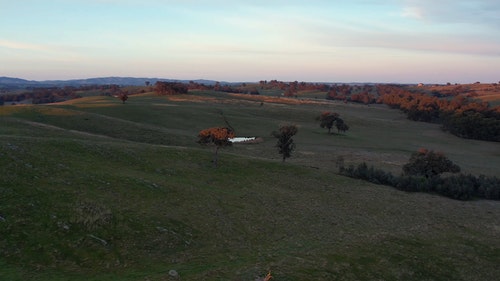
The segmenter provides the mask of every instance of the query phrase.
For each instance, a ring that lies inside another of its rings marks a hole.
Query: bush
[[[339,166],[339,173],[349,177],[365,180],[373,183],[391,186],[403,191],[412,192],[421,192],[434,193],[454,199],[459,200],[470,200],[476,198],[481,198],[493,200],[500,200],[500,179],[481,175],[478,178],[472,175],[460,174],[447,177],[436,176],[428,177],[424,175],[412,175],[404,174],[399,176],[395,176],[388,172],[369,166],[363,162],[356,167],[352,165],[345,169],[343,165]]]
[[[436,185],[440,178],[429,178],[422,176],[413,176],[403,175],[398,177],[394,180],[394,184],[393,186],[400,190],[411,192],[433,192]]]
[[[477,179],[478,181],[477,193],[478,197],[480,197],[492,200],[500,200],[500,179],[496,177],[489,177],[482,175]]]
[[[433,177],[441,174],[447,172],[457,173],[460,172],[460,167],[455,164],[450,160],[442,153],[429,150],[422,148],[416,152],[411,155],[409,162],[403,166],[403,172],[407,175],[415,175],[424,176],[427,178]]]
[[[443,180],[441,184],[437,185],[435,189],[438,194],[455,199],[462,200],[467,200],[471,199],[474,195],[475,185],[475,177],[462,174],[456,176],[451,176]]]
[[[364,162],[360,164],[355,168],[352,164],[346,169],[341,165],[339,172],[343,175],[350,177],[365,180],[377,184],[389,185],[393,185],[394,180],[394,176],[390,172],[386,172],[380,169],[376,169],[372,166],[368,167],[368,165]]]

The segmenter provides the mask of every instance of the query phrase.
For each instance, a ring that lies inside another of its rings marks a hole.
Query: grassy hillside
[[[396,111],[380,106],[365,106],[316,101],[277,99],[251,99],[247,96],[197,92],[186,96],[158,97],[150,94],[131,96],[127,103],[108,97],[91,97],[53,105],[0,107],[0,212],[0,280],[176,280],[169,277],[169,270],[175,269],[183,280],[252,280],[271,271],[276,280],[492,280],[499,275],[500,251],[500,203],[486,200],[462,202],[427,194],[407,193],[336,175],[335,161],[342,155],[347,163],[367,162],[398,172],[412,152],[421,147],[442,151],[468,173],[495,175],[500,167],[500,144],[459,139],[444,133],[435,125],[408,121]],[[224,124],[221,111],[236,130],[237,136],[260,136],[265,142],[252,145],[235,145],[221,151],[220,168],[214,169],[210,162],[214,150],[200,147],[195,141],[198,130]],[[270,133],[284,123],[298,124],[300,133],[294,138],[298,149],[285,164],[281,164]],[[324,110],[337,111],[351,127],[346,135],[327,135],[313,118]]]

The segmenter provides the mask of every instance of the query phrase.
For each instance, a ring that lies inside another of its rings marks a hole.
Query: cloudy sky
[[[285,0],[96,0],[0,0],[0,76],[16,77],[36,80],[84,78],[107,76],[156,77],[178,79],[210,79],[222,81],[253,81],[277,79],[286,81],[440,83],[496,82],[500,81],[500,1],[494,0]]]

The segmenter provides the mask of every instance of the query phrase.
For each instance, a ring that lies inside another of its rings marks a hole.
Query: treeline
[[[159,95],[166,95],[183,94],[187,94],[188,92],[188,86],[185,84],[178,82],[167,82],[157,81],[155,84],[154,88],[155,92]]]
[[[330,85],[323,83],[311,83],[294,81],[292,82],[286,82],[275,80],[266,81],[268,80],[261,80],[259,84],[260,89],[266,90],[273,89],[278,89],[283,91],[283,96],[290,97],[297,97],[300,91],[319,91],[325,92],[330,89]]]
[[[202,83],[198,83],[191,81],[189,83],[173,82],[169,82],[157,81],[154,86],[154,90],[157,94],[162,95],[187,94],[189,90],[211,90],[220,92],[233,93],[238,93],[247,94],[258,95],[259,93],[257,89],[249,90],[245,88],[246,84],[236,86],[229,84],[224,84],[217,82],[213,85],[207,85]]]
[[[245,88],[246,84],[244,83],[240,86],[233,86],[226,84],[222,84],[218,82],[212,87],[209,87],[210,90],[229,93],[248,94],[255,95],[259,95],[259,91],[255,88],[251,90],[249,90]]]
[[[113,95],[117,96],[123,94],[130,94],[128,91],[118,85],[112,84],[110,85],[88,85],[76,87],[71,86],[59,87],[40,87],[28,89],[28,90],[21,93],[11,94],[4,94],[0,95],[0,105],[4,105],[6,103],[13,103],[13,104],[22,102],[30,99],[32,104],[42,104],[59,102],[79,98],[81,98],[83,93],[93,93],[94,95],[113,96]],[[146,91],[143,89],[138,89],[136,93],[142,93]]]
[[[5,102],[16,103],[31,99],[33,104],[51,103],[58,102],[70,99],[73,99],[81,97],[77,92],[78,89],[73,87],[65,87],[61,88],[55,87],[48,87],[46,88],[35,88],[30,91],[17,94],[5,94],[0,97],[0,104],[4,104]]]
[[[338,100],[346,102],[353,102],[358,103],[369,104],[376,103],[378,94],[377,89],[374,85],[355,85],[355,86],[343,84],[341,85],[332,85],[328,91],[325,99],[334,100]]]
[[[390,107],[399,109],[405,113],[410,120],[436,123],[442,124],[442,129],[460,137],[466,138],[490,141],[500,141],[500,106],[491,108],[488,103],[470,99],[462,95],[456,95],[455,97],[446,99],[421,93],[413,93],[398,87],[383,85],[378,86],[380,96],[377,102],[389,105]]]

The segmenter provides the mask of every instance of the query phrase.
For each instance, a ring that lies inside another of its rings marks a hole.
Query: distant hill
[[[40,83],[41,82],[36,81],[32,81],[18,78],[4,77],[0,77],[0,85],[17,85],[15,86],[24,85],[36,85]]]
[[[122,86],[143,86],[148,80],[152,85],[158,81],[175,82],[189,83],[191,81],[208,85],[213,85],[218,81],[200,79],[196,80],[182,80],[158,78],[146,78],[124,77],[103,77],[83,79],[61,80],[49,80],[41,81],[27,80],[18,78],[6,77],[0,77],[0,87],[9,88],[45,87],[50,86],[71,86],[94,85],[107,85],[114,84]]]

